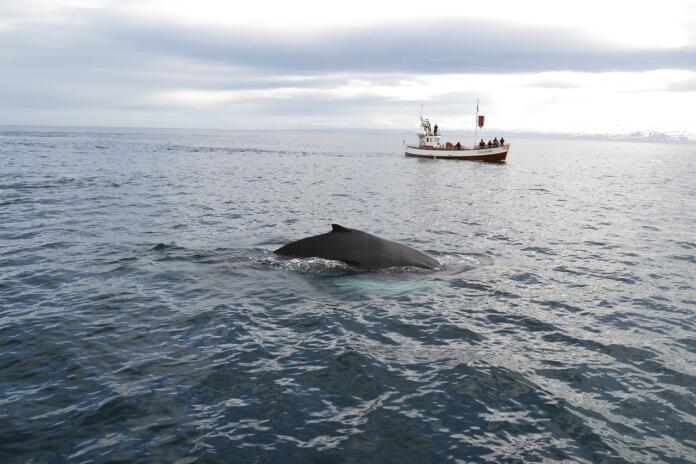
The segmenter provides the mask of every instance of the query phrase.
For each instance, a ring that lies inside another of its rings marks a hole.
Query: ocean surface
[[[412,134],[392,132],[302,132],[4,128],[0,128],[0,462],[54,463],[159,462],[309,463],[542,462],[696,462],[696,145],[507,138],[513,144],[507,164],[405,159],[401,142]],[[438,271],[398,269],[369,273],[323,259],[282,259],[271,252],[289,241],[329,231],[331,223],[364,230],[426,251],[442,264]]]

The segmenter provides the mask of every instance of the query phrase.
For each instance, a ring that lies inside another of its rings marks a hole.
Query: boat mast
[[[474,147],[476,147],[478,142],[478,130],[479,126],[478,122],[479,108],[479,99],[477,99],[476,109],[475,126],[475,134]]]

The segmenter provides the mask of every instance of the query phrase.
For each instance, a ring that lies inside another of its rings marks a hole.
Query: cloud
[[[627,49],[611,46],[581,32],[555,27],[536,27],[470,19],[388,23],[290,33],[258,25],[228,27],[194,26],[159,20],[148,20],[102,10],[74,9],[55,16],[41,16],[38,20],[6,21],[0,31],[0,123],[30,123],[215,127],[302,126],[306,124],[341,124],[363,127],[379,122],[385,126],[410,127],[419,102],[426,102],[430,110],[450,126],[468,127],[469,122],[459,118],[479,95],[497,114],[497,125],[512,127],[558,123],[560,129],[577,126],[579,119],[595,124],[596,118],[581,118],[576,109],[617,101],[617,108],[633,108],[637,98],[652,98],[649,91],[636,90],[635,81],[649,89],[666,89],[668,84],[662,74],[639,77],[646,69],[696,69],[695,49]],[[643,129],[652,119],[636,119],[636,129]],[[624,71],[615,77],[605,76],[616,70]],[[630,119],[619,115],[611,121]],[[565,121],[558,114],[568,115]]]
[[[163,23],[128,22],[99,19],[99,29],[109,36],[137,49],[155,53],[250,67],[263,70],[302,73],[353,72],[450,73],[510,73],[566,70],[594,72],[617,71],[639,71],[657,69],[696,69],[696,48],[631,50],[612,48],[578,32],[551,27],[532,27],[478,20],[449,20],[391,23],[301,34],[291,34],[256,28],[228,30],[187,27]]]
[[[557,89],[562,90],[566,90],[575,89],[580,87],[579,83],[566,80],[559,78],[545,78],[536,80],[525,85],[531,88]]]
[[[640,71],[658,69],[696,69],[696,48],[662,49],[623,49],[610,47],[576,31],[551,27],[526,26],[479,20],[432,20],[415,23],[406,21],[300,34],[265,29],[260,25],[232,29],[186,26],[169,22],[146,21],[122,15],[106,14],[101,11],[79,10],[71,19],[51,25],[26,23],[0,33],[4,44],[44,60],[87,64],[115,58],[114,63],[129,56],[139,56],[143,66],[153,57],[173,57],[194,61],[257,69],[264,72],[306,74],[352,72],[357,73],[510,73],[569,70],[591,72],[622,71]]]
[[[696,79],[687,79],[672,83],[668,87],[668,91],[679,92],[696,92]]]

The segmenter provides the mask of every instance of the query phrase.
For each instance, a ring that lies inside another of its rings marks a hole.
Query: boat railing
[[[461,146],[461,148],[456,148],[456,146],[450,147],[442,146],[444,147],[438,147],[423,145],[416,146],[408,145],[409,147],[427,150],[438,151],[465,151],[478,150],[498,148],[507,148],[511,145],[508,143],[503,144],[498,144],[489,146],[487,145],[483,147],[476,145],[472,147]]]
[[[413,148],[432,151],[465,151],[480,150],[498,148],[508,148],[510,144],[506,144],[502,145],[498,145],[489,147],[488,146],[484,147],[474,146],[476,147],[467,147],[463,146],[460,148],[435,147],[427,146],[419,146],[407,145],[408,147]]]

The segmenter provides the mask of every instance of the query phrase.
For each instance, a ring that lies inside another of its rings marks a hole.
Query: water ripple
[[[693,462],[696,422],[693,250],[693,201],[694,147],[591,142],[519,141],[507,165],[408,161],[398,150],[402,135],[282,132],[127,130],[1,130],[0,190],[0,458],[5,462],[229,462],[328,462]],[[293,239],[323,232],[334,221],[406,243],[433,255],[442,264],[438,270],[396,269],[369,273],[332,260],[278,258],[271,251]]]

